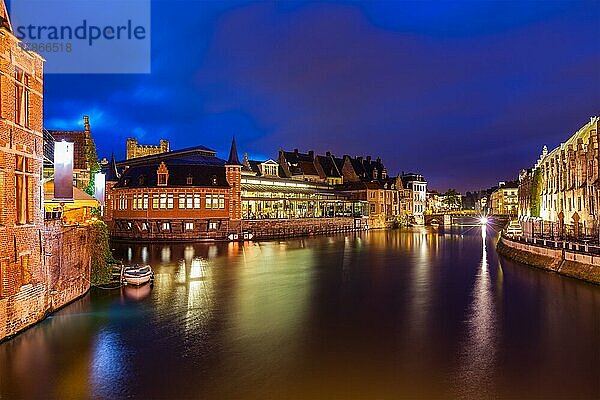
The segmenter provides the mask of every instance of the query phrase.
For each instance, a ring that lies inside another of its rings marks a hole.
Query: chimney
[[[314,152],[315,151],[311,150],[307,152],[309,153],[308,154],[311,159],[314,158]]]
[[[83,116],[84,124],[84,129],[87,133],[88,132],[90,131],[89,116],[85,115]]]
[[[331,153],[328,151],[327,150],[326,155],[327,157],[331,157]]]

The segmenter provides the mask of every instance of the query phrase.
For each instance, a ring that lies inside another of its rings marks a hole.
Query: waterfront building
[[[65,228],[60,214],[54,219],[44,220],[42,173],[44,160],[43,105],[43,72],[44,60],[40,55],[24,49],[13,31],[4,1],[0,1],[0,264],[0,341],[11,336],[39,321],[51,312],[83,294],[89,289],[90,275],[90,261],[87,229],[76,226]]]
[[[404,189],[403,199],[405,203],[405,209],[407,210],[409,222],[415,224],[420,225],[424,225],[424,215],[427,204],[426,205],[427,182],[421,174],[410,173],[401,175],[402,186]]]
[[[105,217],[114,238],[158,239],[225,239],[229,233],[240,231],[239,222],[241,218],[241,172],[242,166],[238,159],[234,140],[228,160],[218,158],[214,150],[201,146],[130,159],[116,164],[125,168],[120,177],[111,175],[107,180]]]
[[[134,158],[143,157],[162,153],[170,152],[170,145],[169,140],[164,139],[160,139],[158,145],[147,145],[139,144],[137,138],[126,138],[126,159],[128,160]]]
[[[532,199],[533,179],[534,175],[532,169],[524,169],[519,173],[518,196],[518,216],[522,218],[528,218],[532,216]]]
[[[48,180],[53,178],[54,148],[54,142],[63,141],[73,143],[73,151],[74,155],[73,164],[73,186],[85,190],[89,187],[91,179],[91,174],[100,168],[97,158],[95,142],[92,137],[90,126],[89,116],[83,116],[83,130],[44,130],[44,179]]]
[[[522,196],[521,215],[525,216],[538,217],[545,221],[555,222],[565,225],[580,225],[585,231],[589,228],[598,227],[599,220],[598,213],[598,193],[599,161],[598,139],[600,124],[600,117],[596,116],[590,118],[589,122],[584,125],[565,142],[551,151],[547,150],[545,145],[539,158],[533,167],[531,175],[531,188],[527,189],[528,182],[524,181],[522,185],[524,192],[530,191],[529,214],[527,212],[527,197]]]
[[[490,213],[493,215],[512,216],[516,216],[518,212],[518,181],[510,181],[508,182],[500,182],[498,188],[491,193],[490,198]]]

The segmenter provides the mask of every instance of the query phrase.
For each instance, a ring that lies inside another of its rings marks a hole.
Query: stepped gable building
[[[127,160],[116,164],[125,168],[116,184],[107,184],[106,219],[113,237],[128,239],[225,239],[230,233],[238,231],[241,217],[241,188],[240,183],[242,165],[239,161],[234,139],[228,161],[218,158],[214,150],[201,146]]]
[[[282,167],[285,177],[292,179],[316,182],[322,182],[323,180],[319,174],[315,165],[314,151],[310,151],[307,153],[301,153],[295,148],[292,152],[281,150],[280,149],[277,162]]]
[[[89,186],[91,177],[90,172],[91,162],[95,161],[96,155],[95,145],[91,133],[89,116],[83,116],[83,130],[48,130],[44,132],[45,142],[45,156],[44,175],[45,179],[51,179],[53,172],[54,150],[54,143],[58,141],[64,141],[73,143],[73,151],[74,155],[73,164],[73,185],[78,188],[84,190]]]
[[[547,221],[554,222],[567,226],[577,226],[581,229],[598,228],[600,220],[598,210],[600,198],[597,191],[600,187],[599,174],[599,163],[600,155],[599,150],[600,116],[594,116],[564,143],[549,152],[544,148],[532,171],[530,215]],[[520,204],[521,216],[526,216],[527,204]],[[524,191],[529,184],[526,180],[522,186]],[[521,195],[522,201],[527,201],[528,195]],[[535,179],[536,174],[539,174],[538,183]]]
[[[341,185],[343,182],[343,176],[336,162],[335,158],[330,152],[326,152],[324,156],[318,154],[315,158],[315,165],[321,179],[331,185]]]
[[[139,144],[137,138],[126,138],[126,159],[128,160],[134,158],[143,157],[162,153],[170,152],[170,144],[168,140],[164,139],[160,139],[158,145],[145,145]]]

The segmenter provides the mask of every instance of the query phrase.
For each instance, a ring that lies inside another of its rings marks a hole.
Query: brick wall
[[[265,239],[287,237],[316,235],[355,231],[364,229],[365,223],[365,218],[305,218],[303,219],[254,220],[246,220],[242,221],[242,229],[253,233],[255,240]]]

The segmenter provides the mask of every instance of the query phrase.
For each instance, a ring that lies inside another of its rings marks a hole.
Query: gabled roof
[[[109,164],[104,167],[103,171],[106,175],[106,181],[110,182],[114,182],[118,181],[120,177],[114,156],[114,153],[113,153],[110,160]]]
[[[327,178],[337,178],[342,177],[339,170],[332,157],[333,156],[327,156],[317,155],[316,157],[324,173]]]
[[[71,131],[65,130],[48,130],[49,135],[53,138],[55,142],[64,141],[73,143],[74,160],[73,164],[73,168],[82,170],[83,169],[88,169],[86,157],[85,143],[87,131],[83,130]],[[53,160],[54,155],[52,154],[49,160]],[[52,147],[52,153],[53,151],[53,146]]]

